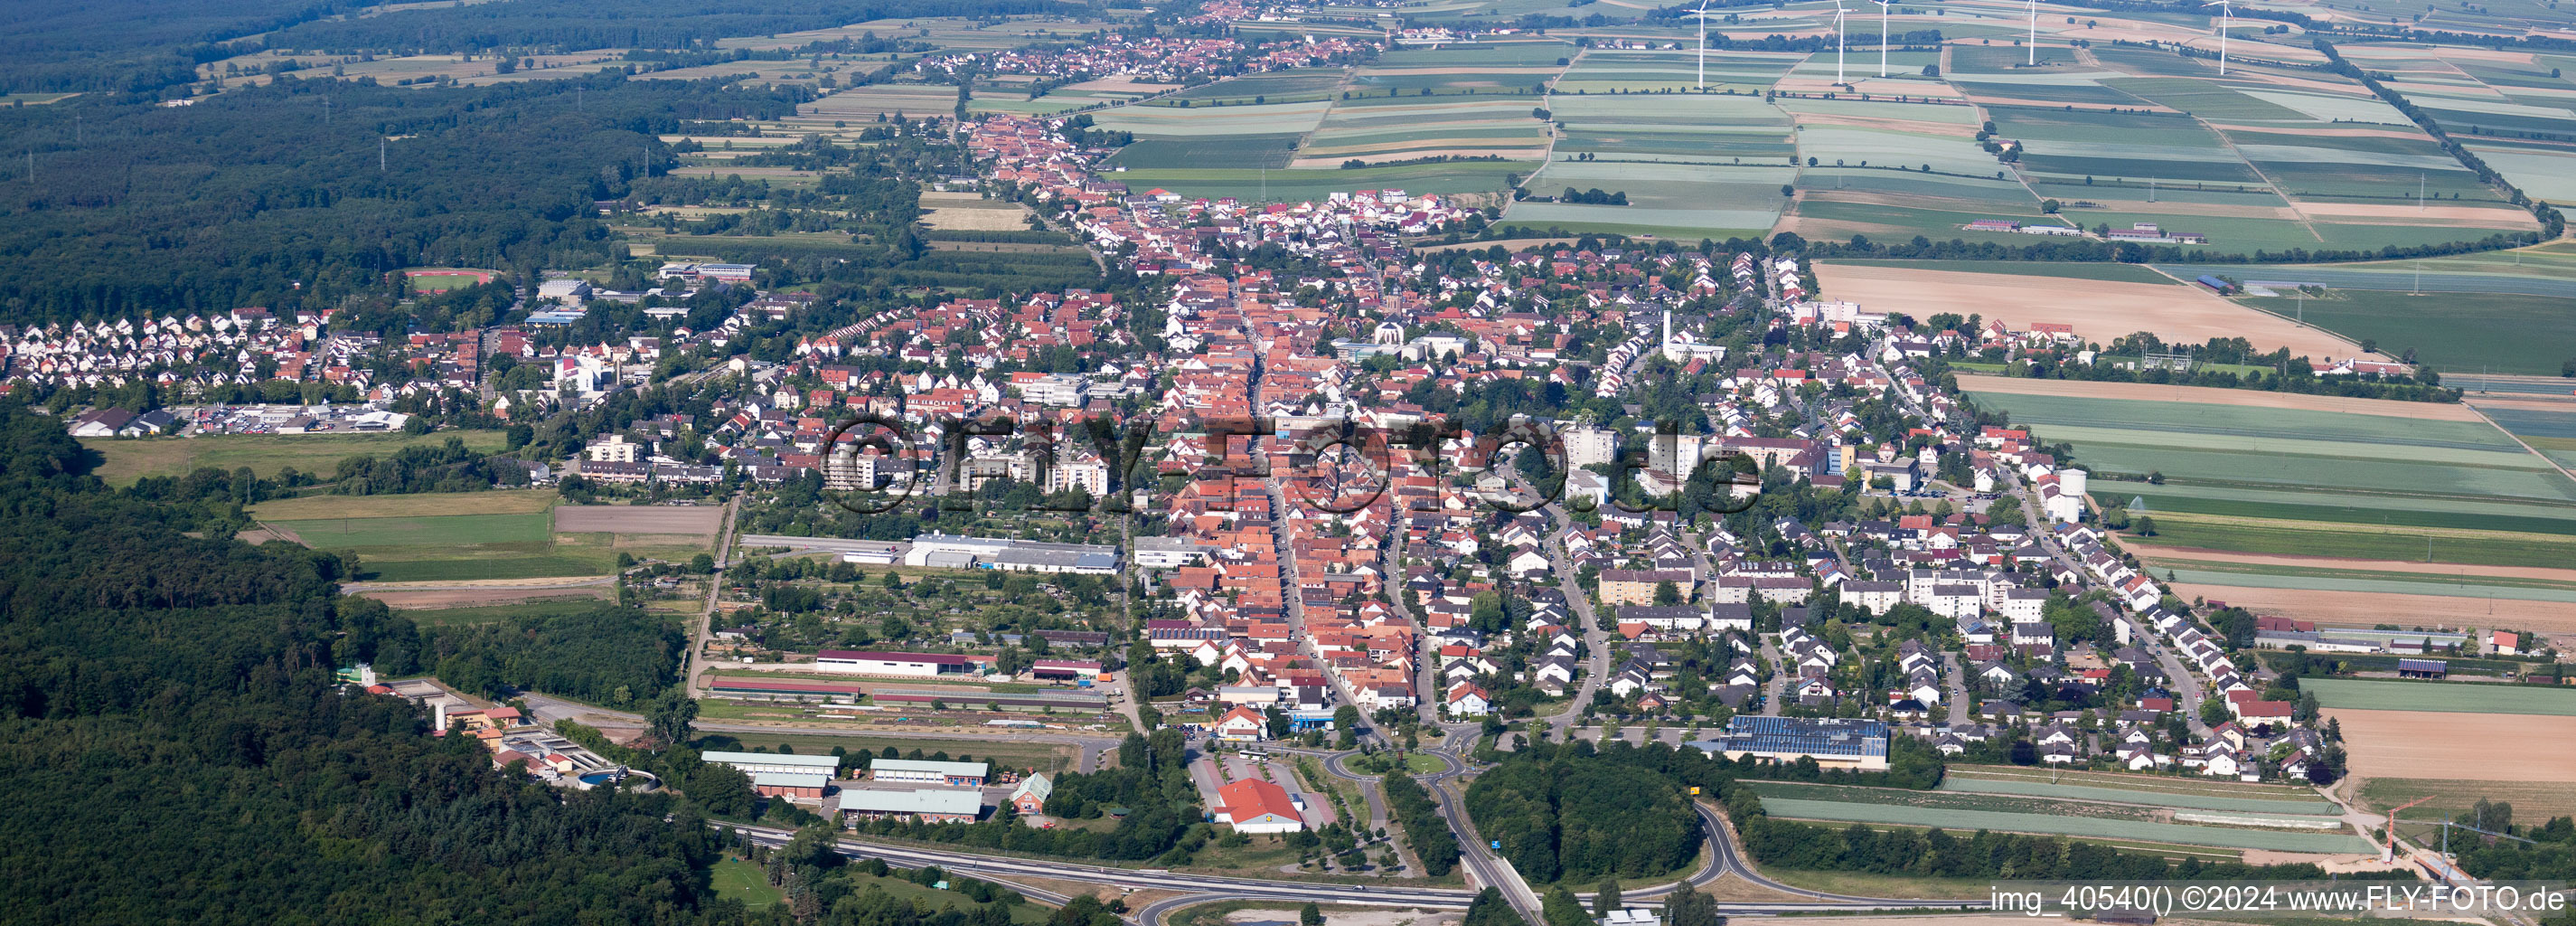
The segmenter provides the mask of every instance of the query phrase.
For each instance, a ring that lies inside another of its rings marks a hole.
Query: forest
[[[402,623],[337,595],[349,566],[332,553],[181,534],[191,512],[108,490],[87,471],[94,461],[53,419],[0,407],[0,758],[0,865],[9,871],[0,921],[273,923],[290,922],[732,923],[782,920],[778,913],[751,914],[708,889],[708,868],[722,846],[694,809],[668,795],[562,791],[500,774],[471,737],[433,738],[413,705],[337,686],[331,670],[396,646]],[[910,910],[863,915],[854,907],[845,923],[920,924]],[[584,627],[564,627],[562,647],[583,646]],[[473,644],[508,651],[514,633]],[[492,653],[504,668],[518,657]]]
[[[1696,859],[1705,834],[1680,787],[1651,768],[1587,754],[1587,742],[1578,748],[1523,752],[1475,779],[1466,792],[1465,807],[1482,835],[1502,844],[1501,853],[1530,883],[1591,882],[1604,877],[1641,878],[1679,871]]]
[[[297,309],[335,307],[347,296],[381,291],[390,272],[417,266],[492,266],[531,280],[542,266],[593,265],[621,256],[592,202],[627,195],[637,176],[667,173],[673,156],[657,136],[692,120],[789,114],[808,91],[739,88],[716,82],[632,80],[610,75],[466,89],[393,88],[337,81],[281,79],[269,86],[240,88],[181,107],[91,105],[0,108],[0,135],[23,141],[31,151],[0,164],[0,255],[14,270],[0,277],[0,322],[26,323],[104,317],[181,315],[259,305],[285,315]]]

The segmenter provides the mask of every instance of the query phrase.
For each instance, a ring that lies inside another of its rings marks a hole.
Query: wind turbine
[[[1887,77],[1887,65],[1888,47],[1891,42],[1889,31],[1888,16],[1893,4],[1893,0],[1872,0],[1882,7],[1880,43],[1881,47],[1881,57],[1878,77],[1883,79]]]
[[[2221,10],[2221,24],[2219,29],[2221,41],[2218,72],[2221,77],[2225,75],[2228,33],[2232,23],[2232,7],[2228,0],[2213,0],[2204,4],[2204,8],[2217,5]]]
[[[2036,27],[2037,23],[2036,10],[2036,0],[2027,0],[2029,19],[2029,38],[2027,42],[2028,50],[2028,65],[2036,67]]]
[[[1834,25],[1837,35],[1837,86],[1845,84],[1844,69],[1845,41],[1845,18],[1847,11],[1842,5],[1840,0],[1836,0],[1837,4],[1835,12]]]
[[[1705,91],[1706,28],[1706,17],[1708,0],[1703,0],[1697,15],[1699,21],[1698,70],[1698,90]]]

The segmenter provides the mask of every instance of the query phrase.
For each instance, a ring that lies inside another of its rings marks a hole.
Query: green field
[[[740,901],[748,908],[756,909],[771,906],[784,900],[784,892],[782,888],[768,884],[765,873],[759,865],[738,857],[729,856],[711,865],[709,886],[716,895]]]
[[[101,454],[103,461],[95,473],[112,485],[123,486],[148,476],[183,476],[202,466],[230,471],[246,465],[263,478],[274,477],[285,467],[329,477],[341,460],[354,456],[384,455],[409,446],[438,447],[450,436],[460,437],[477,453],[497,453],[504,448],[503,434],[497,430],[438,431],[428,435],[384,434],[313,435],[222,435],[136,439],[83,439],[82,445]]]
[[[481,278],[475,274],[414,274],[408,278],[414,292],[441,292],[474,286],[480,283]]]
[[[2277,783],[2255,783],[2196,776],[2178,776],[2002,765],[1959,764],[1951,766],[1948,774],[1989,780],[2031,782],[2111,789],[2126,792],[2149,792],[2155,794],[2272,801],[2303,802],[2315,798],[2315,790],[2305,786]]]
[[[2529,567],[2563,567],[2576,562],[2576,540],[2554,536],[2500,533],[2483,534],[2397,528],[2340,528],[2308,522],[2246,522],[2171,516],[2157,519],[2156,542],[2173,546],[2252,553],[2338,557],[2476,566]]]
[[[2315,695],[2322,707],[2344,709],[2576,716],[2576,689],[2526,685],[2479,684],[2450,682],[2410,682],[2312,678],[2301,680],[2301,690]]]
[[[396,608],[398,613],[422,626],[457,625],[491,623],[523,616],[546,616],[584,613],[605,603],[604,599],[593,595],[571,597],[536,599],[512,604],[433,609]]]
[[[1505,189],[1505,174],[1530,171],[1536,166],[1525,162],[1454,162],[1353,169],[1276,170],[1264,172],[1253,168],[1137,168],[1114,176],[1133,189],[1165,188],[1188,197],[1233,197],[1247,201],[1286,202],[1320,199],[1332,193],[1366,189],[1400,189],[1417,194],[1489,193]]]
[[[2047,784],[2043,782],[1990,779],[1953,775],[1942,781],[1941,790],[1969,793],[2015,795],[2076,801],[2110,801],[2151,804],[2170,807],[2269,814],[2323,814],[2333,812],[2335,804],[2325,801],[2296,801],[2217,797],[2104,787]]]
[[[360,579],[385,582],[440,581],[606,575],[614,572],[620,552],[641,560],[680,561],[707,550],[705,543],[674,544],[669,537],[598,532],[554,532],[550,510],[557,497],[547,489],[467,493],[372,496],[313,496],[260,503],[250,513],[268,528],[290,532],[306,546],[356,555],[360,562]]]
[[[2383,810],[2412,802],[2420,798],[2431,798],[2400,816],[2402,821],[2437,820],[2444,816],[2465,814],[2479,799],[2502,800],[2515,806],[2517,823],[2523,820],[2541,821],[2553,816],[2576,815],[2576,789],[2568,788],[2564,782],[2503,782],[2491,781],[2394,778],[2370,778],[2361,783],[2360,796],[2369,808]]]
[[[2020,813],[1765,797],[1763,804],[1770,815],[1781,818],[1939,827],[1956,833],[1983,830],[2236,848],[2315,853],[2359,853],[2371,850],[2369,841],[2347,834],[2272,831],[2130,820],[2073,817],[2049,813]]]
[[[2493,372],[2507,374],[2556,375],[2567,360],[2576,357],[2576,314],[2566,311],[2567,299],[2508,293],[2446,293],[2415,295],[2401,291],[2334,289],[2321,298],[2249,298],[2241,301],[2277,315],[2296,318],[2355,340],[2373,340],[2381,351],[2392,354],[2413,350],[2420,361],[2447,373]],[[2392,285],[2406,286],[2404,276],[2392,281]],[[2297,271],[2287,270],[2284,275],[2295,280]]]
[[[2161,822],[2172,818],[2176,806],[2165,801],[2185,797],[2145,792],[2150,799],[2132,799],[2119,789],[2095,788],[2074,789],[2110,795],[2106,798],[2022,794],[2010,789],[2037,784],[2033,782],[1986,780],[1987,789],[1974,786],[1927,791],[1779,782],[1755,782],[1754,787],[1766,798],[1875,804],[1927,809],[2034,814],[2090,819]],[[2293,809],[2286,812],[2249,810],[2244,808],[2204,808],[2180,805],[2189,812],[2209,811],[2252,822],[2244,825],[2294,828],[2335,822],[2331,813],[2319,813],[2322,802],[2301,803],[2258,801],[2249,803],[2286,804]]]

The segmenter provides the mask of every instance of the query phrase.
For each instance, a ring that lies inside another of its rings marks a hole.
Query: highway
[[[1162,917],[1179,908],[1213,900],[1244,899],[1461,909],[1472,902],[1476,889],[1397,887],[1336,882],[1277,881],[997,856],[946,849],[894,844],[865,837],[845,837],[836,844],[842,854],[856,858],[879,858],[898,867],[915,868],[928,865],[981,878],[1039,878],[1114,886],[1122,889],[1183,892],[1132,912],[1132,920],[1142,926],[1158,926]],[[1719,902],[1721,915],[1752,915],[1885,908],[1976,908],[1983,901],[1942,901],[1855,897],[1819,893],[1781,885],[1750,872],[1735,855],[1713,808],[1702,804],[1698,808],[1717,843],[1717,863],[1681,882],[1637,888],[1625,896],[1645,900],[1671,893],[1685,883],[1697,887],[1732,873],[1760,886],[1814,899],[1783,902]],[[740,831],[756,841],[777,846],[792,837],[793,830],[715,822],[719,828]],[[1029,888],[1032,896],[1061,902],[1061,895]]]

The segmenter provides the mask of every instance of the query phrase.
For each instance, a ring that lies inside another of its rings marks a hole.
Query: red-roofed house
[[[1237,832],[1253,834],[1275,834],[1299,832],[1305,827],[1302,815],[1285,790],[1276,784],[1259,779],[1244,779],[1222,786],[1218,795],[1223,807],[1219,812]]]

